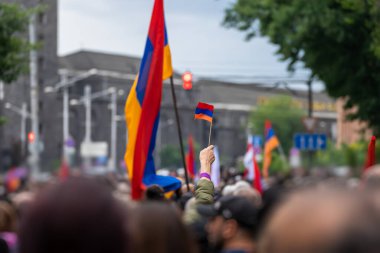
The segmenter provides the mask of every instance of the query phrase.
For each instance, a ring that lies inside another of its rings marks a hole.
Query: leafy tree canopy
[[[356,118],[368,122],[375,130],[380,131],[380,7],[379,0],[319,0],[315,1],[295,0],[238,0],[226,10],[224,22],[225,27],[234,28],[246,32],[248,40],[257,35],[268,36],[270,41],[278,46],[277,54],[281,56],[281,59],[288,62],[288,69],[293,72],[297,63],[302,63],[312,71],[312,75],[323,81],[329,94],[334,97],[347,97],[346,108],[358,107],[352,118]]]
[[[26,35],[30,14],[35,10],[25,10],[20,5],[14,4],[0,3],[0,81],[7,83],[15,81],[20,74],[27,69],[28,57],[29,48],[31,48]]]
[[[256,110],[251,113],[249,124],[254,134],[263,135],[264,133],[264,128],[265,120],[271,120],[273,128],[285,152],[289,151],[293,144],[293,137],[295,133],[304,131],[304,129],[301,118],[306,114],[302,109],[298,107],[296,102],[290,97],[286,96],[279,96],[271,98],[264,104],[259,106]]]

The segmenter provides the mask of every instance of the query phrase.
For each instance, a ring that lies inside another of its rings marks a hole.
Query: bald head
[[[259,243],[259,251],[263,253],[319,253],[376,252],[379,248],[374,245],[380,238],[371,238],[372,234],[376,237],[378,233],[372,233],[373,229],[376,229],[379,220],[379,215],[374,210],[372,205],[362,196],[352,193],[347,193],[342,191],[330,189],[322,190],[310,190],[293,194],[273,213],[260,238]]]

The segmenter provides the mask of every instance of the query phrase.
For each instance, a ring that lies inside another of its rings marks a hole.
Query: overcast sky
[[[248,42],[244,41],[244,33],[221,27],[225,9],[231,4],[232,0],[165,0],[165,7],[166,21],[174,68],[178,71],[190,70],[198,77],[204,76],[224,78],[237,81],[246,81],[251,79],[241,78],[255,76],[259,77],[268,76],[287,77],[286,64],[278,61],[278,56],[274,55],[276,47],[272,45],[264,38],[256,38]],[[63,55],[83,49],[131,55],[141,57],[143,53],[154,0],[60,0],[59,9],[59,54]],[[296,75],[297,78],[304,78],[308,75],[303,71]]]

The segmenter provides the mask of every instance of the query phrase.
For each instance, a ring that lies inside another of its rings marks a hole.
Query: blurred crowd
[[[58,178],[44,182],[35,182],[28,180],[20,182],[15,192],[2,191],[0,205],[0,253],[127,253],[131,252],[146,253],[205,253],[209,252],[238,253],[369,253],[380,252],[380,167],[375,166],[371,168],[357,181],[319,174],[295,174],[291,176],[268,180],[262,193],[253,188],[252,182],[244,181],[241,176],[227,173],[223,176],[222,184],[216,189],[207,175],[211,173],[211,165],[214,161],[213,146],[203,149],[199,155],[201,178],[194,184],[186,185],[174,192],[165,193],[159,185],[153,185],[145,188],[143,200],[133,201],[130,197],[130,186],[128,180],[114,175],[91,177],[73,175],[63,180]]]

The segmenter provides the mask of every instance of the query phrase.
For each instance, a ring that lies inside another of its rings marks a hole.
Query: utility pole
[[[25,154],[26,140],[26,123],[27,119],[31,117],[30,113],[27,110],[27,105],[24,101],[22,104],[21,108],[18,107],[8,102],[6,103],[5,104],[5,108],[6,108],[16,113],[21,116],[21,120],[20,137],[22,151],[21,149],[21,152],[23,158]]]
[[[3,111],[4,93],[4,85],[3,81],[0,80],[0,118],[4,116]],[[3,150],[2,141],[0,144],[0,170],[2,170],[3,162],[3,156],[2,152]],[[0,140],[4,140],[4,129],[0,122]]]
[[[40,142],[39,127],[39,94],[38,79],[37,52],[34,48],[30,52],[30,88],[31,104],[32,126],[32,130],[35,136],[35,139],[33,145],[31,157],[31,166],[32,172],[31,174],[32,178],[36,178],[39,174],[39,166],[40,162],[39,155]],[[29,29],[30,44],[35,45],[36,43],[36,29],[35,25],[36,17],[34,13],[30,18]]]
[[[308,90],[308,117],[311,118],[312,118],[313,114],[313,94],[312,87],[313,77],[311,76],[307,82]],[[312,168],[313,160],[313,151],[309,150],[311,151],[308,151],[308,166],[310,170]]]
[[[64,158],[67,162],[68,157],[66,145],[66,141],[68,141],[69,137],[69,92],[68,90],[69,88],[65,86],[62,90],[63,90],[63,160]],[[67,75],[66,73],[62,73],[61,76],[61,83],[66,84],[68,80],[67,79]]]
[[[25,151],[26,143],[26,121],[29,115],[28,114],[27,109],[27,105],[24,101],[22,104],[21,113],[21,118],[22,116],[21,123],[21,132],[20,136],[21,142],[22,147],[21,148],[22,157],[24,158],[26,153]]]
[[[114,87],[111,91],[111,153],[109,167],[110,170],[115,170],[116,166],[116,152],[117,146],[116,148],[117,142],[117,95],[116,90]]]
[[[90,143],[91,141],[91,86],[87,85],[86,87],[85,85],[85,103],[86,113],[85,132],[85,137],[84,142],[86,143]]]

